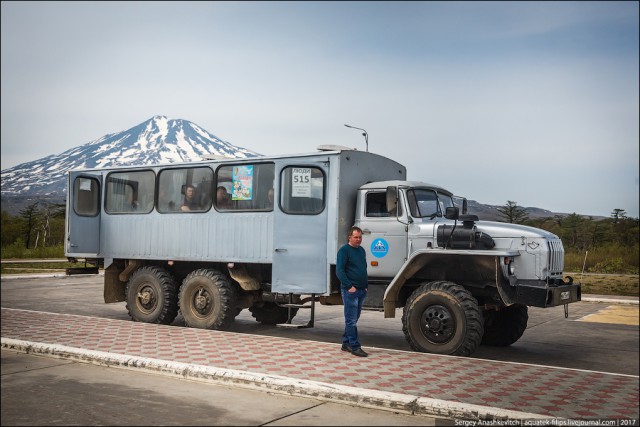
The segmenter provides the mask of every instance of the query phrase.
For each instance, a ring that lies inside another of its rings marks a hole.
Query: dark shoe
[[[351,348],[347,345],[343,344],[341,348],[342,351],[346,351],[351,352]]]
[[[368,355],[365,351],[360,348],[356,349],[358,350],[351,350],[351,353],[354,355],[361,357],[367,357]]]

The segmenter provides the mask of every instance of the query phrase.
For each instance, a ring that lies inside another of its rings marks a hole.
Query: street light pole
[[[360,130],[364,132],[362,135],[365,137],[366,150],[368,153],[368,134],[366,130],[361,128],[356,127],[346,124],[343,125],[346,126],[346,127]]]

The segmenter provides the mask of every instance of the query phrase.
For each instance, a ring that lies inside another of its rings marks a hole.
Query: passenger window
[[[98,180],[94,178],[82,177],[75,178],[73,190],[74,192],[74,205],[73,207],[76,214],[80,216],[95,216],[99,213],[100,199],[100,186]]]
[[[228,165],[219,167],[216,174],[215,208],[220,211],[272,211],[273,207],[275,167],[273,163]]]
[[[179,212],[183,213],[208,211],[211,207],[213,194],[213,171],[207,167],[198,167],[194,168],[188,168],[166,169],[159,172],[158,187],[157,208],[158,212],[165,213]]]
[[[304,214],[311,215],[321,213],[324,209],[324,196],[325,179],[324,174],[321,169],[313,167],[286,167],[281,171],[280,198],[280,205],[283,212],[290,214]]]
[[[130,172],[110,173],[107,178],[106,190],[105,211],[110,214],[119,213],[149,213],[153,209],[154,201],[155,174],[151,171],[128,171]]]
[[[366,194],[366,201],[365,216],[370,217],[388,217],[389,215],[387,208],[386,201],[386,193],[382,192],[370,192]]]

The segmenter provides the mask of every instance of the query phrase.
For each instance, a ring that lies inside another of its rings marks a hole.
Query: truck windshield
[[[453,207],[454,205],[451,196],[444,194],[437,194],[434,190],[422,189],[410,189],[407,193],[411,215],[414,217],[432,217],[441,216],[447,207]]]

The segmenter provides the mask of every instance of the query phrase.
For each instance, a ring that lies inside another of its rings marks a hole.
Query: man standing
[[[348,351],[357,356],[364,357],[368,355],[361,347],[358,336],[357,325],[367,293],[368,285],[366,254],[365,250],[360,246],[362,241],[362,230],[355,226],[350,229],[348,237],[348,244],[342,245],[337,254],[336,273],[341,283],[341,291],[344,307],[345,329],[342,339],[342,351]]]

